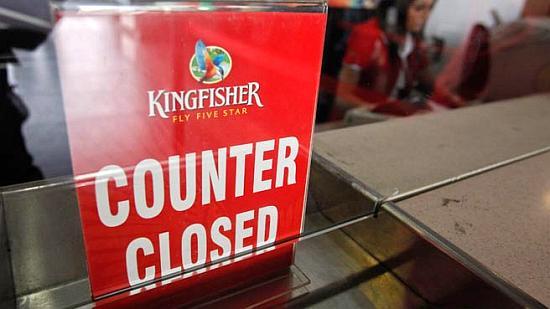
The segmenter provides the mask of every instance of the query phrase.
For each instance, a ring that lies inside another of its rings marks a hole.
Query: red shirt
[[[403,115],[414,113],[419,108],[407,103],[399,102],[390,97],[397,82],[400,70],[404,67],[397,51],[399,41],[404,39],[394,36],[387,35],[380,27],[378,20],[374,18],[366,22],[356,25],[352,30],[343,62],[348,65],[357,65],[360,70],[360,78],[354,93],[364,100],[375,105],[375,109],[382,109],[387,108],[389,104],[394,105],[403,105],[396,110],[387,112],[392,114]],[[402,91],[405,95],[418,81],[420,73],[428,67],[428,61],[420,40],[415,38],[413,51],[408,55],[405,74],[406,86]],[[395,47],[396,51],[390,49]]]

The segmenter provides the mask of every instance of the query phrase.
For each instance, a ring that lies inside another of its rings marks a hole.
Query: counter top
[[[550,154],[544,154],[432,191],[398,203],[398,207],[499,276],[535,298],[546,306],[550,306]]]
[[[381,197],[391,197],[383,208],[407,224],[420,235],[472,270],[479,276],[499,287],[509,295],[514,295],[532,304],[550,306],[550,173],[550,93],[525,97],[441,113],[435,113],[320,133],[314,138],[314,160],[329,171],[338,175],[352,187],[362,189],[365,197],[380,201]],[[398,195],[392,195],[398,189]]]
[[[397,188],[401,194],[481,168],[531,152],[550,145],[550,93],[460,109],[448,112],[435,113],[320,133],[314,136],[314,152],[316,157],[321,157],[373,190],[384,196],[391,195]]]

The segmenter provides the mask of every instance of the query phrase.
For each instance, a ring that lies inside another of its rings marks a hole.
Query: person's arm
[[[338,89],[337,104],[338,108],[346,110],[352,108],[362,106],[368,107],[369,110],[376,113],[399,116],[406,116],[411,115],[423,110],[423,109],[399,100],[390,98],[385,94],[366,87],[358,88],[357,84],[360,76],[360,71],[352,66],[345,64],[340,73],[340,81],[338,85]]]
[[[338,84],[336,94],[336,104],[345,107],[351,107],[371,105],[381,98],[379,95],[375,95],[373,100],[369,100],[374,97],[369,94],[373,90],[359,88],[359,82],[362,71],[374,65],[376,61],[375,57],[382,53],[383,45],[380,39],[379,34],[371,25],[361,24],[354,27],[347,44],[346,54],[343,60],[343,64],[338,77]]]
[[[437,103],[451,108],[456,108],[465,106],[466,104],[463,98],[461,97],[453,90],[445,76],[440,76],[435,80],[432,96],[432,100]]]
[[[367,102],[358,96],[357,96],[355,92],[358,85],[359,80],[361,72],[361,68],[357,65],[352,65],[344,63],[340,71],[338,79],[338,84],[336,96],[336,100],[338,105],[353,107],[367,104]]]
[[[351,107],[364,104],[363,100],[356,96],[354,92],[359,82],[362,66],[370,59],[373,46],[373,36],[369,33],[367,24],[359,24],[354,26],[351,32],[347,43],[345,55],[343,59],[342,67],[339,73],[336,92],[336,106],[341,107]]]

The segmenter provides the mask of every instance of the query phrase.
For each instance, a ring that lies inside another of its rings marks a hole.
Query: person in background
[[[339,76],[339,83],[337,92],[340,108],[344,109],[360,106],[368,106],[372,112],[404,116],[413,114],[419,111],[430,109],[424,103],[425,99],[411,99],[411,92],[415,89],[420,89],[424,93],[429,94],[434,80],[428,70],[429,62],[426,49],[423,42],[422,32],[429,17],[435,0],[397,0],[395,1],[382,1],[379,5],[379,16],[357,25],[352,29],[342,67]]]
[[[5,28],[0,30],[0,186],[10,185],[29,181],[38,180],[43,178],[41,171],[33,164],[32,158],[25,145],[24,138],[22,132],[22,126],[24,122],[28,117],[28,111],[25,105],[21,99],[14,91],[8,80],[8,64],[17,64],[17,60],[11,48],[35,49],[46,38],[46,34],[30,30],[22,29]]]

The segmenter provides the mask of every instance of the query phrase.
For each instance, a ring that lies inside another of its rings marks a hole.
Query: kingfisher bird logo
[[[195,45],[195,53],[190,61],[190,72],[194,79],[200,83],[209,84],[214,84],[222,81],[229,75],[232,65],[232,61],[228,52],[223,48],[216,46],[206,46],[203,41],[199,39]]]
[[[255,106],[263,108],[260,92],[261,84],[257,81],[250,81],[244,84],[234,85],[236,84],[207,87],[191,87],[187,89],[177,89],[169,91],[162,89],[147,91],[149,106],[149,117],[159,116],[163,118],[169,118],[171,113],[197,111],[196,115],[197,119],[206,114],[200,110],[214,108],[225,108],[220,111],[209,111],[205,113],[214,113],[212,117],[216,118],[221,115],[221,117],[246,114],[249,106]],[[206,46],[202,40],[198,40],[195,45],[195,54],[190,58],[189,67],[191,76],[201,84],[217,84],[227,78],[232,69],[232,58],[226,50],[217,46]],[[186,115],[172,115],[172,122],[178,122],[187,121],[191,114],[187,113]]]

